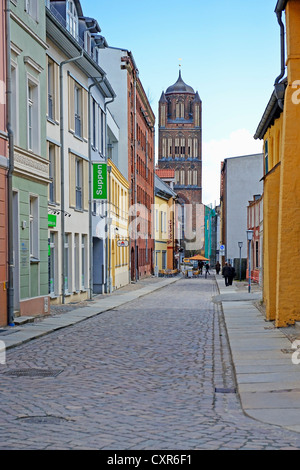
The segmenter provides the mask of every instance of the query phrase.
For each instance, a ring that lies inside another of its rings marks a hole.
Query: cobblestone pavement
[[[211,302],[211,297],[217,293],[213,278],[201,279],[184,279],[121,307],[7,351],[7,365],[0,365],[0,390],[1,396],[0,419],[0,449],[95,449],[134,450],[259,449],[300,449],[300,434],[279,427],[263,424],[248,417],[242,411],[235,389],[234,375],[222,312],[219,305]]]

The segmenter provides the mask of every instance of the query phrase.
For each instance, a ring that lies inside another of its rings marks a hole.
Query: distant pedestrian
[[[203,261],[200,261],[199,259],[198,265],[200,272],[201,276],[203,272],[203,263],[204,265]]]
[[[220,263],[219,262],[218,260],[215,266],[216,271],[217,275],[219,274],[221,267]]]
[[[210,274],[209,270],[210,268],[210,267],[208,263],[206,263],[205,268],[206,269],[205,274],[206,279],[208,274],[209,276]]]
[[[227,266],[229,267],[228,284],[228,285],[232,285],[234,276],[235,276],[235,268],[230,264]]]
[[[222,274],[225,280],[225,286],[228,286],[229,285],[228,281],[229,282],[230,269],[227,262],[226,262],[222,270]]]

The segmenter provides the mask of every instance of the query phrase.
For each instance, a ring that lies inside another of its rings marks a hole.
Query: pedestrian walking
[[[217,275],[219,274],[221,267],[220,263],[219,262],[218,260],[215,266],[216,271]]]
[[[225,280],[225,285],[227,286],[229,285],[229,281],[230,269],[227,262],[225,262],[225,264],[222,270],[222,274]]]
[[[205,268],[206,269],[205,274],[205,278],[207,278],[207,275],[210,275],[209,268],[210,270],[210,267],[208,263],[206,263]]]
[[[228,285],[232,285],[234,276],[235,276],[235,268],[230,264],[227,266],[229,267],[228,284]]]

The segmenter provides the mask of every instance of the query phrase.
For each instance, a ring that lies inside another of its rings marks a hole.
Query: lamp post
[[[240,251],[240,256],[239,271],[239,279],[241,282],[241,251],[243,244],[243,242],[238,242],[238,244]]]
[[[248,258],[248,291],[250,294],[251,290],[251,243],[253,236],[253,230],[246,230],[248,243],[249,243]]]

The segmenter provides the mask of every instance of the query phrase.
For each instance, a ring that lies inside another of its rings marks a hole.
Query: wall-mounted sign
[[[128,240],[117,240],[117,246],[122,247],[127,247],[129,243],[128,244]]]
[[[107,199],[107,164],[105,163],[93,163],[93,199]]]
[[[56,227],[56,215],[50,214],[48,214],[48,227]]]

